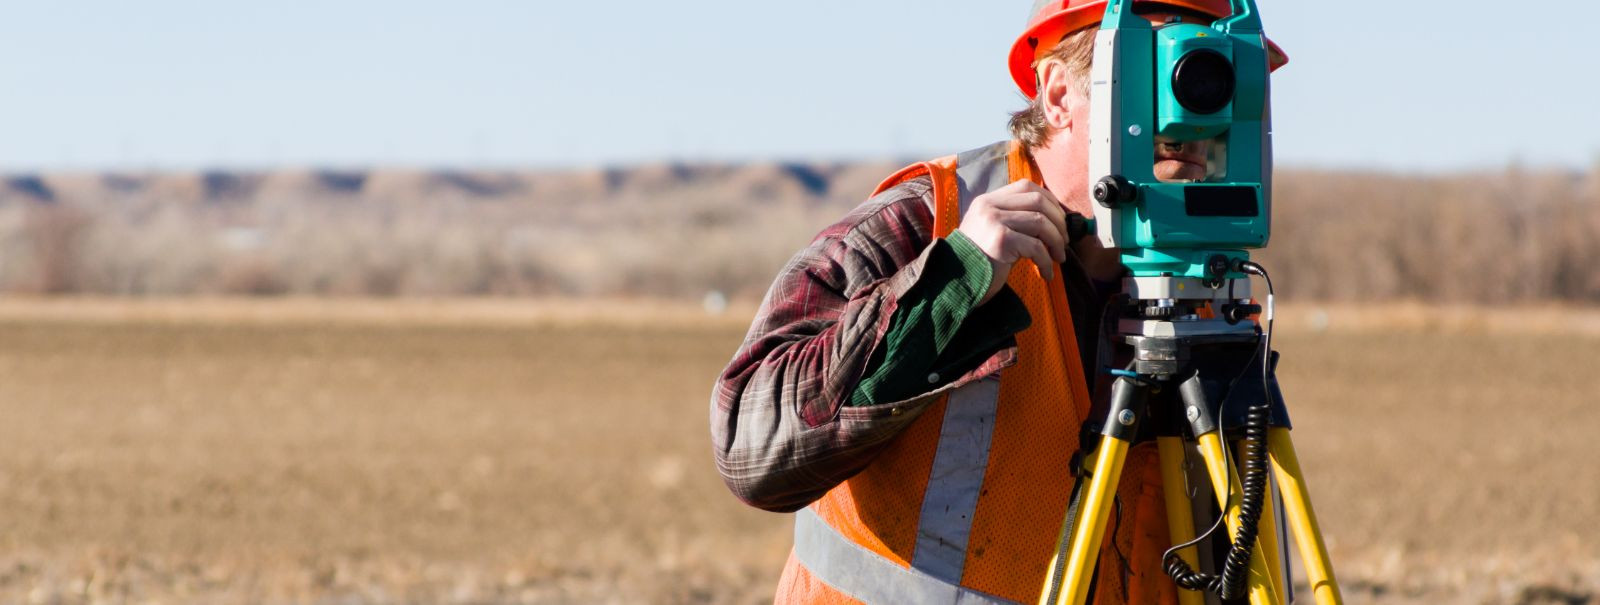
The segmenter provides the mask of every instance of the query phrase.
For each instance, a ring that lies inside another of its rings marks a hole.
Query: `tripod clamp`
[[[1243,428],[1241,497],[1233,544],[1218,575],[1197,574],[1190,564],[1169,551],[1162,565],[1180,587],[1191,590],[1206,590],[1228,600],[1244,595],[1267,493],[1266,456],[1267,427],[1273,416],[1287,420],[1279,397],[1267,397],[1268,384],[1250,384],[1246,377],[1258,375],[1252,369],[1259,367],[1259,335],[1236,324],[1212,320],[1209,326],[1189,327],[1190,335],[1178,335],[1184,328],[1169,321],[1138,321],[1138,332],[1122,336],[1135,352],[1127,370],[1117,372],[1101,434],[1122,442],[1138,441],[1140,417],[1150,413],[1152,395],[1165,383],[1178,382],[1178,399],[1193,436],[1220,433],[1219,425],[1234,424]],[[1155,414],[1158,436],[1180,436],[1176,410]],[[1230,396],[1248,398],[1241,418],[1231,422],[1222,415]]]
[[[1271,517],[1267,501],[1268,430],[1281,430],[1287,439],[1288,415],[1275,380],[1269,379],[1277,357],[1262,358],[1264,336],[1252,322],[1241,321],[1253,312],[1248,279],[1163,277],[1127,278],[1123,284],[1127,298],[1117,323],[1118,342],[1127,346],[1123,368],[1105,370],[1114,377],[1109,396],[1091,411],[1083,443],[1098,445],[1074,458],[1085,490],[1082,502],[1073,506],[1072,527],[1064,524],[1058,554],[1040,602],[1081,603],[1090,569],[1127,451],[1135,443],[1155,438],[1161,446],[1164,480],[1170,487],[1188,484],[1179,474],[1186,459],[1180,450],[1186,434],[1196,438],[1217,493],[1234,540],[1218,575],[1194,573],[1195,559],[1176,546],[1163,557],[1163,566],[1181,588],[1213,592],[1229,599],[1249,593],[1253,602],[1282,602],[1282,577],[1259,581],[1273,574],[1268,553],[1277,548],[1274,534],[1257,532],[1263,516]],[[1239,438],[1242,481],[1229,482],[1231,467],[1225,434]],[[1172,535],[1177,542],[1189,541],[1195,534],[1192,525]],[[1189,500],[1168,501],[1169,511]]]

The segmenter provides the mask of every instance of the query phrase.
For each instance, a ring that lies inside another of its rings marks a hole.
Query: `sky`
[[[908,159],[945,155],[1005,138],[1006,114],[1024,105],[1005,69],[1005,54],[1025,23],[1030,0],[985,1],[819,0],[800,3],[718,0],[655,2],[326,0],[277,2],[64,0],[6,3],[0,21],[0,172],[24,171],[397,166],[558,168],[677,161]],[[1275,153],[1280,166],[1408,172],[1458,172],[1521,165],[1586,169],[1600,162],[1600,79],[1591,59],[1594,0],[1552,0],[1535,3],[1258,0],[1266,31],[1293,59],[1274,76]]]

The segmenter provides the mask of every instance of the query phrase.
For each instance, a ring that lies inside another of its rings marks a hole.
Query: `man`
[[[1069,500],[1081,427],[1099,390],[1102,308],[1119,286],[1120,262],[1093,237],[1070,241],[1071,215],[1091,215],[1088,196],[1088,74],[1095,26],[1106,8],[1103,0],[1038,1],[1010,56],[1013,78],[1032,102],[1010,120],[1014,140],[908,168],[886,181],[872,198],[822,233],[781,271],[739,351],[715,385],[710,423],[719,468],[732,492],[754,507],[796,514],[796,544],[778,588],[778,602],[994,603],[1036,601]],[[1139,446],[1129,456],[1095,579],[1095,603],[1174,602],[1176,589],[1160,570],[1160,552],[1169,546],[1154,448]],[[1154,158],[1157,177],[1167,180],[1205,179],[1207,144],[1161,141]],[[1153,22],[1208,22],[1230,13],[1228,0],[1151,0],[1134,7]]]

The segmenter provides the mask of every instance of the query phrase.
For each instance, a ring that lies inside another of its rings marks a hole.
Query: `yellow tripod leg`
[[[1239,500],[1242,493],[1237,472],[1226,471],[1227,460],[1226,452],[1219,436],[1215,431],[1199,436],[1200,452],[1206,463],[1220,505],[1225,512],[1230,537],[1236,535],[1240,522]],[[1274,585],[1259,538],[1250,558],[1248,585],[1249,600],[1254,605],[1274,605],[1281,602],[1277,597],[1278,591]],[[1231,479],[1230,483],[1224,484],[1225,476]]]
[[[1182,544],[1194,539],[1196,532],[1187,489],[1187,482],[1183,465],[1186,456],[1182,439],[1178,437],[1158,437],[1157,441],[1170,539],[1173,544]],[[1180,589],[1177,593],[1179,605],[1204,605],[1204,593]],[[1200,567],[1194,546],[1178,551],[1177,555],[1192,568]]]
[[[1067,557],[1058,598],[1052,603],[1050,599],[1050,582],[1041,594],[1041,605],[1084,605],[1118,484],[1130,445],[1127,441],[1111,437],[1102,437],[1100,445],[1095,451],[1091,477],[1082,496],[1077,518],[1070,533],[1064,528],[1058,544],[1070,535],[1070,541],[1064,554],[1059,546],[1049,569],[1054,569],[1062,556]]]
[[[1283,498],[1287,519],[1296,539],[1315,601],[1319,605],[1339,604],[1343,602],[1311,501],[1288,429],[1284,428],[1271,428],[1268,434],[1269,454]]]
[[[1281,552],[1278,537],[1275,507],[1271,496],[1269,479],[1268,494],[1265,498],[1261,516],[1258,523],[1258,548],[1266,562],[1272,578],[1275,596],[1278,602],[1287,604],[1288,600],[1286,593],[1287,588],[1283,565],[1279,558]],[[1235,447],[1235,456],[1241,456],[1244,450],[1242,442]]]

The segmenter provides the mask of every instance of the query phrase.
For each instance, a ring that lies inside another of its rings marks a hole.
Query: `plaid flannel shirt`
[[[980,348],[962,352],[954,377],[929,374],[925,391],[897,401],[851,406],[849,400],[876,357],[881,360],[883,341],[903,296],[920,281],[931,256],[949,253],[949,244],[932,236],[932,184],[924,177],[897,185],[872,198],[820,234],[787,264],[769,291],[742,345],[715,385],[711,407],[711,429],[718,467],[733,494],[752,506],[783,513],[800,509],[864,468],[939,395],[1014,364],[1017,352],[1011,335],[1028,324],[1026,308],[1008,287],[987,306],[1009,316],[1004,339],[955,337],[961,344]]]

